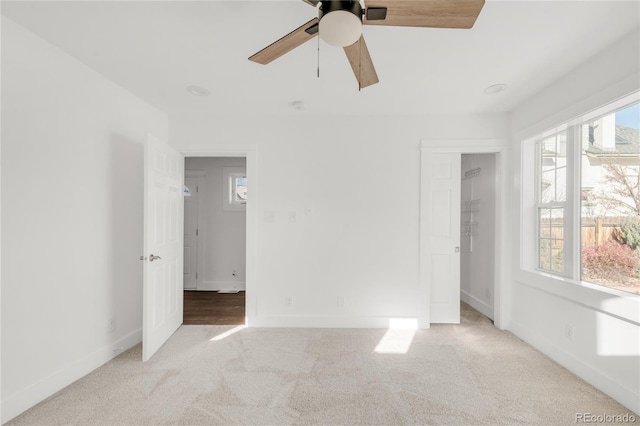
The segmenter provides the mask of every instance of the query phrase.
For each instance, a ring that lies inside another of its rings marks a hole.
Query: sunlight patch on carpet
[[[374,351],[377,353],[386,354],[406,354],[410,348],[417,329],[417,319],[413,318],[391,318],[389,321],[389,328],[377,345]]]
[[[246,328],[246,325],[240,325],[238,326],[233,328],[216,336],[209,340],[212,341],[219,341],[236,333],[237,332],[241,331],[242,329]]]

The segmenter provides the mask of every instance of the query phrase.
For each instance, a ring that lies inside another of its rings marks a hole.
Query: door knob
[[[150,254],[149,259],[150,262],[153,262],[154,260],[158,260],[162,258],[159,256],[155,256],[152,254]]]

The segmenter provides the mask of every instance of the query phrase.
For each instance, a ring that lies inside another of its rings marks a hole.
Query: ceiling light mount
[[[304,102],[300,100],[298,100],[291,102],[290,105],[293,109],[300,111],[302,111],[306,109],[306,106]]]
[[[488,87],[483,90],[484,94],[489,96],[494,95],[496,95],[503,92],[508,88],[507,84],[502,83],[500,84],[495,84]]]
[[[359,1],[332,1],[322,0],[319,9],[320,28],[319,35],[324,41],[332,45],[342,47],[350,46],[359,40],[362,34],[362,22],[363,10]]]
[[[191,85],[186,88],[187,91],[193,95],[198,96],[205,97],[210,95],[210,91],[206,88],[194,85]]]

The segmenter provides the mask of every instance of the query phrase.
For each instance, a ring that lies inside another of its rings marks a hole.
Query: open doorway
[[[461,155],[461,205],[460,272],[460,299],[490,319],[494,320],[494,301],[496,274],[495,267],[496,229],[496,155],[491,153]]]
[[[247,217],[246,212],[247,190],[246,157],[185,157],[184,212],[184,324],[245,325],[246,284],[246,245]]]
[[[486,154],[493,159],[493,172],[483,175],[492,179],[494,201],[490,203],[493,207],[492,219],[485,218],[493,227],[493,249],[487,250],[482,267],[493,271],[493,287],[489,283],[490,299],[486,304],[493,309],[484,314],[492,317],[496,327],[504,329],[508,323],[508,287],[505,283],[509,275],[509,254],[506,249],[509,238],[508,202],[509,184],[504,177],[508,176],[509,160],[508,141],[503,139],[466,139],[453,142],[449,140],[425,140],[421,141],[420,230],[420,285],[419,292],[421,303],[420,327],[427,328],[434,323],[460,323],[460,303],[466,296],[461,294],[461,255],[464,249],[461,245],[465,237],[465,222],[471,227],[473,222],[479,223],[478,216],[472,217],[462,212],[462,179],[467,171],[471,176],[478,167],[462,168],[462,156],[466,154]],[[479,203],[478,208],[485,204]]]

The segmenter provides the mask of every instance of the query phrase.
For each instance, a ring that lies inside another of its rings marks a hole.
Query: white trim
[[[198,230],[196,261],[196,277],[204,277],[204,260],[206,228],[202,220],[203,216],[202,211],[204,209],[202,199],[201,201],[202,194],[207,194],[206,189],[206,170],[189,170],[185,169],[185,178],[196,178],[197,182],[197,204],[197,217],[196,226]],[[187,288],[185,285],[184,290],[196,290],[198,285],[199,278],[196,279],[195,287]],[[201,189],[204,191],[199,191]]]
[[[243,281],[205,281],[198,284],[197,291],[209,291],[232,290],[245,291],[246,287],[246,283]]]
[[[399,317],[359,317],[337,316],[262,316],[255,320],[251,327],[272,328],[361,328],[388,329],[390,325],[391,320],[397,320]],[[408,317],[407,319],[415,320],[415,317]]]
[[[574,124],[577,120],[580,121],[584,117],[592,117],[602,113],[602,107],[608,105],[614,105],[619,106],[621,102],[628,98],[630,99],[635,96],[640,99],[640,92],[638,88],[638,75],[634,74],[573,104],[564,108],[557,112],[540,120],[534,124],[528,125],[513,132],[514,140],[520,142],[528,140],[553,128],[557,128],[567,123]]]
[[[255,154],[257,151],[257,145],[243,145],[221,144],[219,145],[172,145],[172,147],[182,153],[186,157],[247,157],[249,153]]]
[[[554,344],[542,334],[537,333],[525,326],[515,321],[511,321],[509,330],[515,335],[576,375],[587,382],[608,395],[636,413],[640,413],[640,395],[635,391],[622,385],[616,380],[606,373],[576,357]]]
[[[509,286],[510,268],[509,237],[510,233],[509,194],[509,160],[510,152],[508,139],[472,139],[456,140],[439,139],[435,140],[422,140],[421,144],[420,223],[420,252],[419,290],[420,310],[419,327],[428,329],[430,322],[430,288],[428,280],[428,263],[424,256],[427,246],[426,226],[427,220],[424,216],[426,212],[427,194],[424,193],[428,187],[427,177],[424,172],[426,158],[425,154],[432,152],[443,153],[447,152],[464,154],[487,153],[496,153],[496,171],[499,181],[496,193],[496,209],[495,222],[496,236],[494,269],[495,273],[494,302],[493,314],[495,326],[500,329],[507,329],[509,322]]]
[[[245,157],[247,177],[249,181],[248,190],[248,200],[246,206],[246,266],[245,279],[246,297],[245,301],[246,321],[246,326],[253,326],[257,319],[258,294],[257,287],[257,214],[258,208],[257,203],[259,186],[257,176],[258,172],[257,145],[227,145],[221,144],[219,145],[171,145],[186,157]]]
[[[640,303],[640,296],[606,287],[561,277],[536,271],[530,271],[518,270],[514,276],[515,280],[524,285],[537,289],[566,300],[615,317],[640,326],[640,311],[638,307]]]
[[[142,341],[142,329],[140,328],[112,343],[104,346],[90,354],[70,363],[36,382],[11,395],[5,397],[2,401],[1,411],[2,415],[1,420],[2,425],[74,382],[85,376],[127,350],[138,344]],[[114,348],[122,348],[117,350]]]

